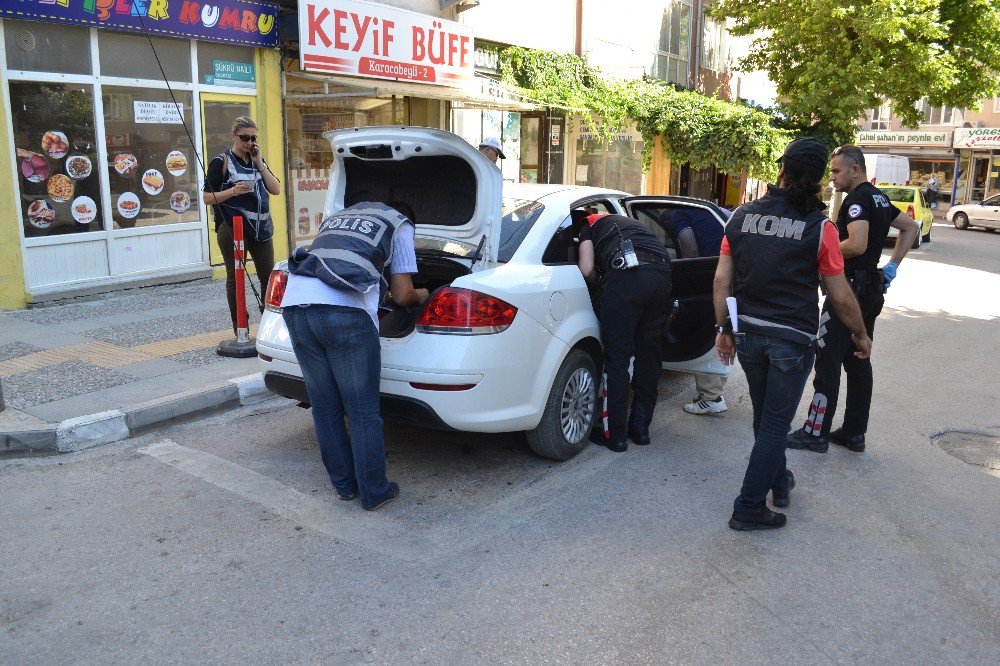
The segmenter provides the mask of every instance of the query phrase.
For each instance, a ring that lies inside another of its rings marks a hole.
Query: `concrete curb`
[[[269,396],[260,372],[141,403],[119,410],[106,411],[69,419],[41,428],[0,432],[0,452],[38,451],[64,453],[78,451],[103,444],[117,442],[167,424],[207,413],[260,402]]]

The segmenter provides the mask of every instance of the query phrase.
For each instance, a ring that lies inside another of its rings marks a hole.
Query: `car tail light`
[[[421,332],[430,333],[465,335],[491,334],[501,332],[510,326],[516,316],[517,308],[498,298],[472,290],[452,287],[445,287],[435,293],[425,307],[416,324],[416,329]]]
[[[914,207],[912,204],[907,207],[907,214],[911,219],[915,219],[916,216]]]
[[[265,298],[265,305],[267,309],[273,312],[281,312],[281,304],[287,284],[287,271],[276,269],[271,273]]]

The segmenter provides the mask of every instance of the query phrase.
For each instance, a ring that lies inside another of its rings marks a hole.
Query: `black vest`
[[[757,333],[806,344],[816,340],[819,316],[818,297],[818,255],[825,216],[820,210],[803,215],[787,203],[782,190],[770,185],[765,197],[739,207],[725,227],[734,266],[733,296],[736,297],[740,331]]]
[[[620,249],[621,240],[630,239],[641,263],[645,256],[653,256],[665,259],[669,257],[665,247],[654,234],[643,225],[632,218],[619,215],[606,215],[595,220],[590,229],[595,251],[595,263],[602,275],[606,275],[612,270],[611,262]]]

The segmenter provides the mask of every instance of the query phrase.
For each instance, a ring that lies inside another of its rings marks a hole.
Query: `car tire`
[[[598,377],[594,360],[584,351],[576,349],[570,351],[556,375],[539,425],[533,430],[526,432],[527,441],[533,452],[542,457],[557,460],[567,460],[576,455],[588,445],[597,410]]]
[[[931,239],[932,232],[930,229],[927,233],[922,236],[922,242],[924,243],[928,243],[932,242],[932,237]]]
[[[969,223],[967,215],[963,213],[956,213],[953,219],[953,223],[955,228],[959,229],[964,230],[969,228]]]

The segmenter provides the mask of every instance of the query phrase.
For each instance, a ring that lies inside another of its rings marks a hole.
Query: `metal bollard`
[[[233,220],[233,229],[236,290],[236,310],[237,336],[235,340],[228,340],[220,342],[217,349],[217,354],[221,356],[240,358],[249,358],[256,355],[255,343],[249,337],[248,315],[246,305],[245,285],[247,277],[245,271],[245,248],[242,216],[235,216]]]

